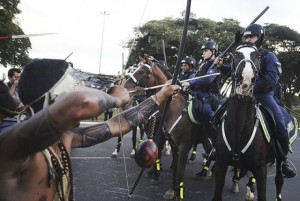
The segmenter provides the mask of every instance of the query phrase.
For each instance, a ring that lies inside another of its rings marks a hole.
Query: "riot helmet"
[[[196,60],[192,57],[187,56],[187,57],[184,58],[181,62],[181,64],[186,63],[192,68],[196,65]]]
[[[264,35],[264,30],[262,26],[258,24],[250,24],[252,25],[248,26],[244,32],[243,36],[246,37],[251,35],[255,35],[259,37],[263,35]]]
[[[214,49],[215,53],[213,54],[217,55],[218,51],[218,45],[212,40],[208,40],[210,41],[206,41],[201,47],[201,50],[208,49],[210,49],[212,52]]]

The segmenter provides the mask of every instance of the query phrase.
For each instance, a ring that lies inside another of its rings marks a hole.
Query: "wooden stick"
[[[129,93],[133,93],[139,91],[144,91],[153,89],[160,88],[164,86],[171,85],[171,83],[167,83],[169,84],[164,84],[151,87],[138,89],[137,90],[133,90],[129,91]],[[213,76],[221,74],[219,73],[212,73],[214,74],[210,74],[201,76],[188,79],[180,81],[180,83],[186,82],[189,81],[203,78]]]

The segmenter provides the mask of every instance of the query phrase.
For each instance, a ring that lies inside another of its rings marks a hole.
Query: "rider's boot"
[[[296,173],[290,166],[289,168],[289,164],[287,160],[287,155],[289,151],[289,141],[288,136],[283,136],[285,137],[279,137],[279,139],[278,140],[280,144],[284,155],[282,156],[283,158],[282,169],[282,173],[283,173],[285,177],[290,178],[294,177],[296,174]]]

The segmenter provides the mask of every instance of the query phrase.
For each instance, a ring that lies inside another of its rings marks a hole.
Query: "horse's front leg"
[[[281,201],[282,199],[281,193],[283,184],[284,184],[284,180],[282,172],[281,167],[282,160],[278,157],[277,156],[276,163],[276,174],[275,178],[276,192],[276,201]]]
[[[137,148],[136,144],[136,141],[137,137],[136,139],[137,135],[137,127],[134,127],[132,130],[132,147],[131,158],[134,158],[135,154],[136,146]]]
[[[253,170],[253,174],[256,180],[257,189],[257,193],[258,201],[266,201],[266,188],[267,172],[267,168],[266,164],[262,164],[262,165],[256,167],[254,171]]]
[[[178,157],[178,152],[177,147],[173,147],[172,145],[174,144],[171,144],[172,158],[173,156],[172,165],[172,176],[173,180],[172,187],[164,194],[163,198],[167,200],[171,200],[175,198],[176,196],[176,187],[178,182],[177,177],[176,178],[177,172]]]
[[[182,145],[180,145],[179,150],[177,166],[177,170],[176,174],[177,180],[176,188],[177,192],[177,196],[180,200],[184,199],[184,176],[186,165],[187,164],[186,161],[187,161],[189,152],[192,146],[188,143],[182,143]]]
[[[212,200],[213,201],[222,201],[222,193],[225,182],[225,178],[228,166],[223,162],[219,158],[219,160],[217,159],[214,165],[215,183],[214,196]],[[218,156],[217,157],[218,159]]]

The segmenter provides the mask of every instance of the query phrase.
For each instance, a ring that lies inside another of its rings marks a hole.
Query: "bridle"
[[[249,56],[235,62],[236,58],[233,59],[233,67],[232,74],[233,86],[232,90],[231,95],[237,95],[237,93],[236,89],[245,87],[244,86],[242,76],[241,74],[243,70],[247,64],[250,64],[254,77],[252,78],[251,83],[249,87],[248,92],[247,94],[238,94],[241,95],[252,95],[253,93],[253,89],[254,83],[257,79],[259,74],[260,66],[260,57],[259,57],[255,60],[251,59],[250,54],[253,52],[257,53],[258,57],[260,55],[256,47],[248,44],[244,44],[237,47],[235,55],[236,54],[241,54],[241,50],[244,48],[249,48],[253,50],[253,51],[246,56]]]
[[[149,66],[149,64],[142,62],[139,63],[139,68],[134,71],[134,73],[130,74],[129,75],[130,78],[129,79],[131,78],[135,85],[136,86],[142,87],[146,87],[149,80],[151,76],[153,67],[156,64],[152,63]],[[143,74],[141,78],[137,78],[139,72]],[[144,67],[148,68],[147,69],[146,71],[140,69]]]

